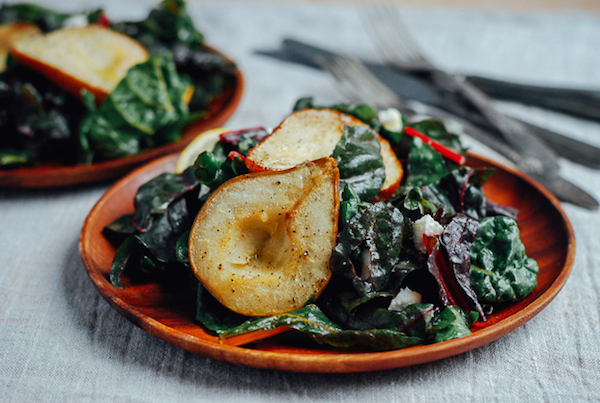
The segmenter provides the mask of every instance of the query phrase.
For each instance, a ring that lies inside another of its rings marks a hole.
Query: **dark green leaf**
[[[0,9],[0,23],[5,24],[20,21],[29,22],[38,26],[42,31],[47,32],[62,28],[65,21],[78,14],[60,13],[55,11],[38,5],[25,3],[19,3],[10,5],[4,3]],[[95,11],[83,13],[85,14],[89,22],[97,22],[93,20],[100,10],[93,10]]]
[[[430,323],[429,332],[434,335],[434,342],[436,343],[466,336],[471,334],[470,327],[477,319],[477,314],[464,311],[458,307],[454,306],[448,306],[436,314]]]
[[[282,326],[287,326],[299,331],[313,335],[322,335],[334,333],[341,331],[340,327],[326,317],[320,309],[315,305],[308,305],[291,312],[279,315],[255,319],[251,319],[236,327],[230,329],[222,333],[221,337],[225,338],[252,332],[273,329]]]
[[[181,235],[177,241],[175,248],[175,252],[177,260],[183,265],[190,269],[191,267],[189,257],[189,239],[190,229]]]
[[[126,267],[128,262],[132,256],[135,250],[139,245],[137,238],[133,235],[125,239],[125,241],[119,246],[117,250],[111,266],[110,273],[110,280],[112,285],[119,288],[124,288],[121,282],[121,278],[122,274]]]
[[[379,202],[355,215],[338,236],[336,245],[333,250],[331,261],[332,271],[352,281],[359,292],[364,295],[377,291],[383,290],[394,267],[399,260],[404,232],[404,219],[399,210],[383,203]]]
[[[462,167],[452,170],[449,174],[436,181],[426,186],[422,190],[423,198],[427,200],[431,205],[438,207],[444,207],[445,215],[453,215],[456,213],[462,213],[476,220],[480,220],[488,213],[487,202],[482,186],[493,171],[493,169],[475,169],[468,167]]]
[[[438,181],[449,173],[445,160],[442,155],[418,138],[414,138],[411,150],[409,154],[406,184],[409,186],[422,187],[434,183]]]
[[[235,155],[230,158],[222,159],[220,153],[205,151],[200,154],[197,158],[194,167],[194,176],[200,183],[209,187],[212,192],[214,190],[230,179],[239,175],[249,173],[243,161],[239,156]],[[218,147],[214,149],[217,151]]]
[[[426,326],[427,326],[427,315],[433,313],[434,308],[433,304],[411,304],[402,312],[391,311],[385,308],[379,308],[369,311],[360,312],[352,316],[348,324],[351,329],[358,330],[385,329],[391,330],[422,338],[428,338]]]
[[[445,227],[428,261],[428,268],[438,283],[439,294],[442,302],[445,306],[457,305],[464,309],[476,310],[485,322],[483,310],[471,285],[470,274],[470,249],[477,232],[479,225],[477,221],[462,214],[457,214]],[[439,249],[441,255],[435,253]]]
[[[171,56],[167,54],[153,56],[147,61],[131,68],[125,77],[109,95],[98,110],[93,116],[93,120],[82,129],[93,149],[95,160],[115,159],[135,154],[146,148],[174,141],[179,138],[181,129],[190,120],[187,106],[183,101],[183,95],[189,84],[178,76]]]
[[[115,245],[121,244],[127,237],[136,233],[138,228],[134,223],[133,214],[128,214],[123,216],[122,216],[107,226],[103,230],[103,234],[105,238]]]
[[[494,303],[513,302],[524,298],[531,293],[537,284],[537,276],[539,269],[537,262],[533,259],[527,257],[524,246],[519,237],[519,230],[517,224],[512,218],[501,216],[497,216],[482,219],[481,223],[471,250],[471,284],[481,301],[487,303]]]
[[[337,163],[340,174],[340,182],[349,183],[361,200],[366,201],[373,199],[379,192],[385,180],[385,170],[382,157],[380,153],[380,145],[373,131],[366,127],[354,126],[346,126],[342,137],[334,149],[333,156]]]
[[[185,199],[179,198],[169,205],[165,213],[155,217],[149,229],[137,235],[138,240],[148,251],[154,260],[163,264],[179,262],[176,255],[176,244],[182,234],[189,230],[193,219],[188,212]]]
[[[182,174],[165,173],[158,176],[149,181],[140,187],[134,199],[135,214],[134,218],[134,222],[140,231],[146,231],[151,223],[154,215],[164,213],[172,202],[196,188],[198,184],[193,175],[193,168],[189,168]]]
[[[240,315],[226,308],[222,305],[198,282],[196,313],[196,319],[209,329],[219,334],[224,332],[231,328],[235,328],[239,326],[243,323],[248,320],[248,317]]]
[[[311,336],[314,340],[321,344],[328,344],[335,347],[342,348],[358,347],[378,351],[384,351],[400,349],[415,345],[422,344],[425,340],[419,337],[407,336],[406,334],[387,329],[374,329],[370,330],[345,330],[340,332],[327,334],[320,336]]]
[[[29,153],[25,150],[0,149],[0,166],[7,167],[27,164],[30,159]]]
[[[410,126],[441,144],[454,151],[461,154],[466,155],[466,150],[463,148],[458,135],[448,132],[442,120],[424,120],[410,124]]]
[[[360,208],[359,206],[361,201],[358,195],[353,189],[351,185],[346,183],[339,186],[343,188],[341,192],[339,214],[339,221],[338,226],[341,230],[350,220],[353,217],[359,212]]]

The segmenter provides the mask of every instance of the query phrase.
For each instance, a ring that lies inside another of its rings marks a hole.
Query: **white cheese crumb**
[[[392,108],[387,109],[378,112],[378,117],[384,128],[390,131],[395,132],[401,132],[403,129],[402,115],[398,109]]]
[[[67,19],[63,22],[63,27],[66,28],[77,28],[84,27],[88,25],[88,19],[86,15],[82,14],[78,14],[71,17]]]
[[[392,300],[387,310],[394,311],[403,311],[408,306],[422,301],[422,297],[420,293],[413,291],[408,287],[400,290],[400,291]]]
[[[435,236],[440,235],[443,231],[443,227],[436,221],[435,221],[431,215],[425,215],[414,222],[413,229],[413,233],[414,243],[417,250],[422,253],[427,253],[427,247],[423,239],[423,235],[431,236]]]

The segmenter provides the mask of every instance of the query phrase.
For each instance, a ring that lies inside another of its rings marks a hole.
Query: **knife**
[[[498,132],[484,119],[469,106],[464,103],[460,98],[436,88],[428,81],[415,75],[401,72],[383,65],[366,62],[364,63],[375,76],[402,99],[410,99],[445,110],[475,124],[478,127],[495,135],[499,136]],[[593,168],[600,168],[600,148],[579,141],[547,129],[521,121],[519,121],[531,130],[553,148],[556,153],[581,165]],[[257,54],[271,57],[290,62],[302,64],[316,68],[320,68],[314,60],[329,55],[333,52],[292,39],[284,39],[281,48],[277,50],[257,50]]]

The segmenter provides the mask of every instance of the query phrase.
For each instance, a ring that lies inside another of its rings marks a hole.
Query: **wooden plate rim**
[[[79,247],[84,264],[93,284],[105,300],[126,318],[152,335],[191,352],[236,364],[259,368],[299,372],[328,373],[343,373],[382,370],[408,366],[430,362],[460,354],[482,346],[496,340],[519,327],[535,316],[554,299],[566,282],[571,272],[575,257],[575,239],[572,227],[558,200],[537,182],[516,170],[475,154],[469,154],[470,160],[479,160],[490,166],[498,167],[528,183],[549,201],[559,214],[563,221],[567,239],[565,263],[559,274],[544,292],[524,308],[488,327],[479,330],[468,336],[440,343],[415,346],[403,349],[383,352],[349,353],[345,352],[324,352],[317,354],[284,353],[243,347],[235,347],[204,340],[170,327],[143,313],[116,296],[111,291],[112,287],[106,277],[101,274],[88,255],[88,251],[95,235],[90,232],[91,223],[102,210],[105,203],[130,181],[134,181],[148,171],[173,167],[178,156],[174,154],[163,157],[133,171],[113,185],[101,198],[90,212],[83,225],[80,238]]]

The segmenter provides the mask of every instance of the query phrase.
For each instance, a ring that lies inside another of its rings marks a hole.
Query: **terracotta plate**
[[[69,166],[54,164],[45,164],[35,167],[29,167],[13,169],[0,169],[0,187],[27,188],[51,188],[100,182],[114,179],[151,160],[165,155],[180,151],[199,134],[203,131],[223,125],[235,111],[241,99],[244,88],[244,80],[241,72],[236,69],[236,81],[234,87],[213,101],[209,108],[209,116],[194,122],[183,128],[182,139],[174,143],[166,144],[143,152],[133,156],[104,162],[94,163],[90,165]]]
[[[174,171],[177,155],[169,155],[134,171],[111,187],[91,211],[84,224],[80,239],[80,251],[91,280],[101,295],[122,315],[149,333],[181,348],[217,359],[248,366],[272,369],[309,372],[352,372],[388,369],[428,362],[459,354],[492,342],[522,325],[538,313],[555,297],[569,276],[575,258],[575,240],[571,226],[558,202],[551,194],[527,177],[513,170],[472,154],[467,163],[472,166],[492,166],[497,169],[484,187],[487,195],[493,201],[519,209],[518,223],[528,255],[536,259],[540,265],[539,284],[528,298],[515,305],[496,312],[484,323],[478,323],[473,329],[473,334],[466,337],[432,345],[417,346],[388,352],[370,352],[341,350],[300,342],[295,338],[282,335],[244,347],[236,347],[219,344],[218,338],[206,332],[194,319],[194,301],[161,284],[153,283],[137,284],[124,289],[114,288],[107,279],[115,249],[101,234],[103,227],[122,215],[133,212],[133,198],[139,186],[161,172]]]

